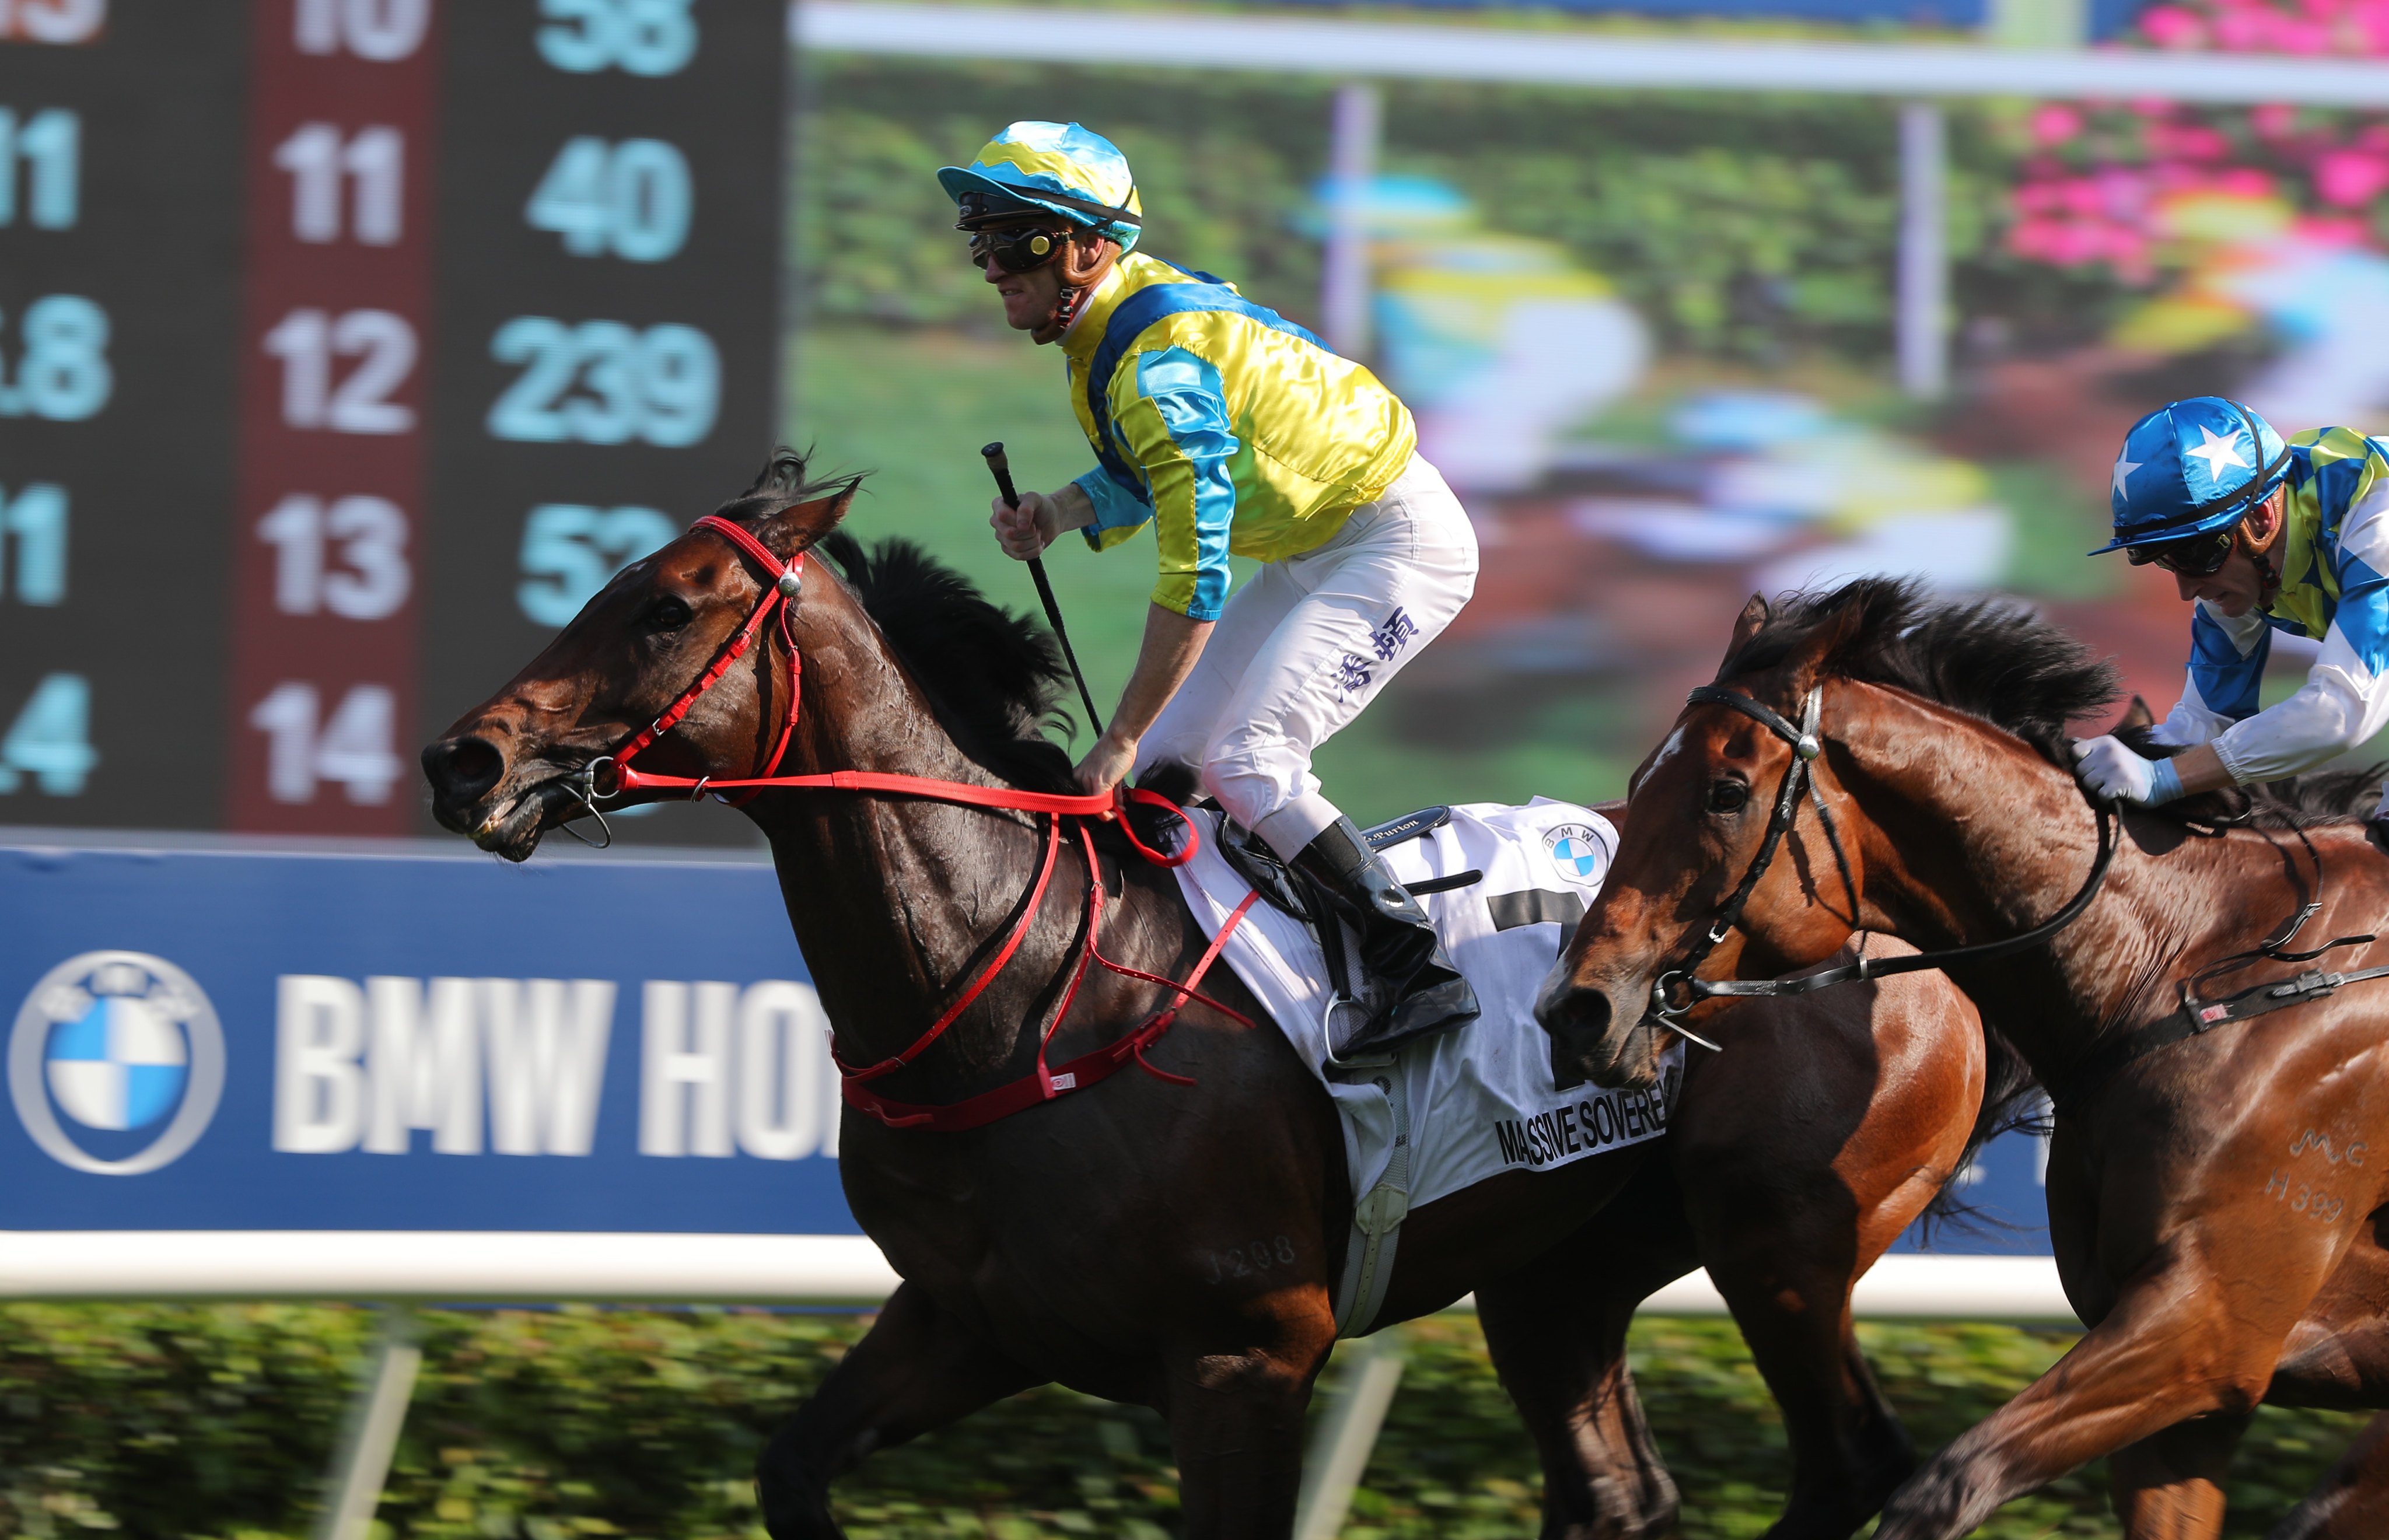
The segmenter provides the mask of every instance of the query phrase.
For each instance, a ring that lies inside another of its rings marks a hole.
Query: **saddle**
[[[1342,1000],[1360,1002],[1369,982],[1355,977],[1345,932],[1321,885],[1284,861],[1267,843],[1244,827],[1222,817],[1217,845],[1229,865],[1275,909],[1304,924],[1318,940],[1328,968],[1330,983]],[[1421,809],[1362,831],[1362,839],[1377,853],[1424,835],[1450,821],[1450,808],[1439,806]],[[1483,872],[1473,869],[1414,885],[1409,889],[1416,897],[1458,889],[1482,881]]]

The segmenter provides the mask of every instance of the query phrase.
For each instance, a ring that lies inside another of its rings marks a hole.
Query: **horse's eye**
[[[1708,790],[1707,806],[1710,811],[1721,813],[1731,813],[1740,811],[1749,801],[1749,787],[1739,780],[1725,778],[1713,782]]]
[[[693,617],[693,611],[685,602],[674,595],[665,594],[658,598],[651,605],[645,618],[647,628],[658,632],[675,631],[686,626]]]

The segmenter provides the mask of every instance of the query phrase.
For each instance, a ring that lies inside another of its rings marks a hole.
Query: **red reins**
[[[649,724],[584,772],[594,792],[599,765],[611,766],[611,795],[638,791],[683,791],[693,800],[708,792],[745,794],[722,799],[740,806],[765,790],[820,790],[894,794],[990,809],[1028,811],[1047,819],[1044,857],[1028,899],[1007,939],[954,1001],[906,1050],[861,1069],[850,1067],[832,1043],[847,1101],[892,1127],[972,1128],[1099,1082],[1131,1060],[1158,1077],[1183,1085],[1194,1082],[1152,1067],[1143,1050],[1168,1030],[1189,999],[1201,1002],[1249,1029],[1250,1019],[1197,992],[1195,988],[1258,895],[1249,895],[1231,915],[1182,984],[1113,962],[1098,948],[1105,891],[1097,852],[1083,821],[1076,829],[1089,867],[1089,919],[1085,945],[1057,1009],[1041,1037],[1034,1073],[955,1104],[930,1106],[891,1101],[864,1088],[864,1083],[905,1067],[940,1037],[1008,965],[1038,915],[1058,857],[1063,819],[1117,821],[1132,846],[1150,863],[1172,869],[1195,854],[1197,835],[1192,821],[1169,799],[1139,788],[1092,794],[1039,793],[893,773],[850,770],[787,776],[774,774],[788,751],[800,714],[802,660],[794,631],[795,605],[802,586],[803,552],[785,562],[748,532],[727,519],[709,515],[691,527],[722,536],[769,576],[760,599],[697,680]],[[745,654],[775,609],[789,661],[787,709],[774,748],[759,775],[742,778],[683,777],[647,774],[629,762],[678,725],[692,706]],[[1173,1001],[1134,1032],[1053,1071],[1045,1061],[1050,1042],[1067,1017],[1091,961],[1115,973],[1172,990]],[[1131,802],[1168,808],[1186,824],[1186,845],[1172,857],[1146,846],[1122,814]]]

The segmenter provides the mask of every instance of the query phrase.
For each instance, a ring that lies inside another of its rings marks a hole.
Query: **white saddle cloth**
[[[1336,1011],[1329,1042],[1332,993],[1321,948],[1306,926],[1258,899],[1229,939],[1221,956],[1257,997],[1338,1106],[1356,1200],[1390,1179],[1401,1188],[1403,1210],[1455,1192],[1507,1169],[1544,1171],[1662,1135],[1681,1074],[1681,1042],[1669,1050],[1660,1094],[1555,1085],[1547,1037],[1531,1015],[1536,997],[1565,940],[1600,887],[1617,841],[1614,826],[1584,807],[1539,798],[1526,806],[1455,805],[1449,823],[1384,852],[1392,872],[1409,886],[1475,869],[1485,874],[1475,884],[1420,897],[1450,955],[1476,992],[1483,1012],[1475,1023],[1404,1045],[1392,1056],[1339,1065],[1330,1053],[1359,1024],[1358,1012]],[[1187,902],[1212,936],[1251,889],[1217,850],[1216,819],[1202,826],[1202,849],[1178,873]]]

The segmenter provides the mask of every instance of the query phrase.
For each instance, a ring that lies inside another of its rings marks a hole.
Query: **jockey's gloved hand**
[[[2072,745],[2080,778],[2095,794],[2107,798],[2151,805],[2170,801],[2183,794],[2178,775],[2169,761],[2145,759],[2112,734]]]

